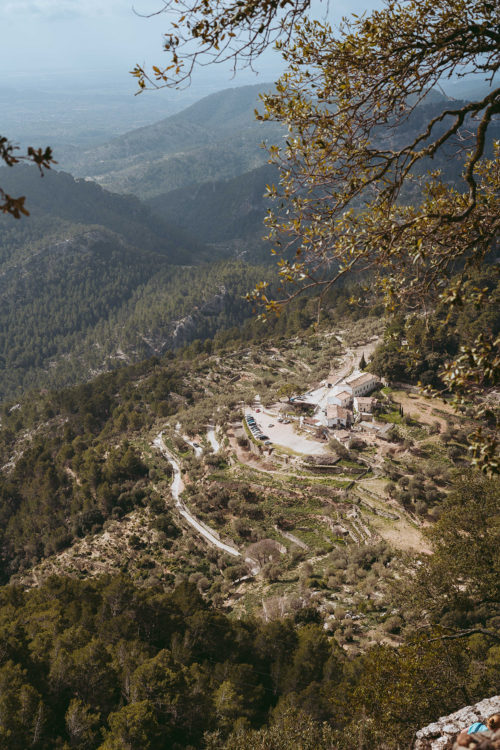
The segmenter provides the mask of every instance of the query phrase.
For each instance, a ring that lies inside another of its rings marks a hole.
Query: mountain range
[[[277,123],[255,121],[254,110],[259,104],[259,93],[271,88],[271,84],[236,88],[212,94],[169,118],[131,131],[93,149],[77,151],[57,165],[79,176],[52,169],[42,180],[34,168],[0,169],[0,184],[11,195],[26,195],[30,218],[17,223],[5,216],[0,225],[0,397],[6,397],[30,386],[70,384],[116,365],[163,352],[240,323],[252,313],[243,297],[256,281],[272,277],[270,247],[264,238],[263,218],[271,204],[264,196],[266,185],[278,181],[278,174],[261,145],[262,138],[278,143],[284,129]],[[444,98],[436,95],[416,108],[409,121],[405,136],[420,129],[425,121],[443,107]],[[432,165],[443,169],[444,179],[454,182],[458,177],[456,161],[446,157]],[[402,132],[390,131],[390,147],[399,144]]]
[[[218,253],[183,230],[156,216],[138,198],[110,193],[92,181],[76,179],[64,172],[49,171],[42,180],[35,168],[26,167],[0,170],[0,184],[13,195],[26,194],[30,217],[17,223],[4,216],[0,234],[0,399],[24,389],[43,385],[58,386],[84,379],[100,371],[189,343],[192,339],[213,336],[218,329],[241,323],[252,311],[243,298],[250,280],[257,281],[270,272],[266,269],[248,266],[230,259],[220,260],[226,253]]]
[[[204,182],[235,177],[261,165],[267,161],[267,153],[261,145],[265,138],[273,142],[283,134],[283,127],[275,123],[263,123],[255,120],[254,111],[259,105],[259,93],[272,88],[271,83],[224,90],[202,99],[181,112],[148,126],[142,127],[120,136],[103,145],[66,157],[62,166],[73,174],[92,178],[108,189],[120,192],[131,192],[142,198],[149,198],[179,188]]]

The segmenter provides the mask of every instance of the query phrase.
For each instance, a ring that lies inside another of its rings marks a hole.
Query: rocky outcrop
[[[498,695],[482,701],[474,705],[465,707],[448,716],[439,718],[438,720],[418,731],[411,750],[452,750],[452,748],[467,747],[467,745],[455,745],[456,736],[476,722],[485,720],[493,714],[500,712],[500,696]],[[483,741],[496,742],[497,740],[491,740],[492,733],[481,733],[470,737],[479,738]],[[495,744],[491,744],[492,749],[500,746]]]

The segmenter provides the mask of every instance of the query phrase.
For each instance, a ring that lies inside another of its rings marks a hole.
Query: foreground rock
[[[462,747],[468,747],[468,745],[456,745],[455,741],[458,735],[474,723],[480,721],[484,722],[489,716],[500,711],[500,695],[484,700],[472,706],[465,707],[450,715],[439,719],[416,733],[416,738],[411,750],[453,750],[458,750]],[[500,748],[500,734],[489,732],[474,735],[470,735],[471,741],[470,747],[475,747],[479,750],[487,750]],[[480,745],[476,744],[481,741]]]

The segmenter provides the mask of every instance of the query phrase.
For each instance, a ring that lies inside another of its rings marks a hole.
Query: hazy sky
[[[127,73],[137,62],[148,65],[161,64],[167,59],[162,50],[162,35],[166,28],[166,17],[161,15],[151,18],[141,18],[133,12],[145,14],[158,10],[162,0],[0,0],[0,44],[3,76],[2,85],[26,83],[48,73],[69,74],[77,87],[87,75],[93,82],[99,75],[104,86],[112,80],[119,85],[133,88],[133,83]],[[332,17],[338,18],[345,12],[358,10],[366,5],[373,6],[374,1],[332,0]],[[275,77],[281,68],[279,55],[269,52],[258,65],[264,80]],[[230,71],[217,66],[210,69],[209,75],[221,81],[219,86],[232,85]],[[237,83],[258,82],[247,70],[238,76]],[[327,6],[318,4],[324,14]],[[205,70],[203,79],[209,74]]]
[[[143,96],[134,97],[138,86],[129,71],[138,63],[147,67],[166,64],[169,59],[162,49],[163,34],[167,31],[167,16],[144,17],[162,8],[162,0],[0,0],[0,59],[1,65],[0,94],[1,130],[18,144],[30,144],[38,139],[58,147],[76,140],[87,147],[123,132],[159,120],[213,92],[231,86],[267,83],[277,79],[283,68],[281,56],[273,50],[268,51],[257,61],[258,77],[247,68],[232,76],[231,66],[213,65],[197,69],[189,89],[185,91],[146,92]],[[382,6],[382,0],[312,0],[312,15],[337,23],[342,16]],[[447,82],[447,93],[453,93],[452,85]]]
[[[101,71],[104,77],[110,72],[118,73],[122,70],[125,81],[129,69],[137,62],[158,60],[162,56],[161,47],[164,19],[145,19],[134,14],[130,0],[0,0],[0,46],[2,50],[2,68],[11,75],[22,77],[53,71],[73,73],[97,73]],[[154,10],[154,0],[134,0],[137,11],[146,12]]]

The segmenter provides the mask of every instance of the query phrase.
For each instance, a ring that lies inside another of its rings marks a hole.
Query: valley
[[[392,5],[352,22],[364,45],[335,44],[327,23],[294,24],[284,50],[290,68],[277,83],[234,87],[201,98],[172,91],[166,108],[149,104],[152,122],[135,107],[126,123],[124,98],[117,91],[115,113],[106,124],[102,98],[95,104],[96,130],[84,105],[81,120],[55,100],[54,132],[62,149],[42,180],[36,166],[11,161],[10,141],[0,140],[0,199],[5,201],[0,220],[0,750],[399,750],[414,745],[417,729],[445,714],[498,693],[500,682],[500,532],[498,463],[500,287],[498,269],[498,97],[483,91],[484,103],[450,99],[440,85],[442,73],[391,75],[401,50],[386,62],[394,40],[424,28],[417,45],[440,22],[439,3],[427,12],[422,4]],[[202,25],[188,26],[189,41],[213,44],[212,5],[201,3]],[[238,5],[235,17],[251,27],[275,8]],[[487,22],[453,38],[473,47]],[[11,194],[29,210],[19,221],[8,207]],[[446,34],[463,12],[452,5],[445,13]],[[477,161],[465,153],[478,127]],[[369,58],[381,34],[383,64]],[[383,28],[386,15],[396,14],[396,33]],[[365,60],[372,77],[362,89]],[[167,76],[153,67],[160,89]],[[32,152],[25,159],[39,164],[43,155]],[[436,49],[448,55],[449,36]],[[228,34],[229,51],[241,40]]]
[[[449,459],[442,434],[466,423],[450,411],[441,410],[410,387],[400,391],[385,385],[377,390],[378,420],[390,426],[392,432],[381,438],[356,422],[350,430],[307,425],[292,397],[276,398],[285,385],[296,382],[299,371],[304,391],[317,394],[321,411],[328,383],[347,380],[363,354],[367,357],[379,340],[374,332],[383,328],[383,321],[367,318],[362,322],[343,321],[336,336],[327,331],[215,355],[205,355],[188,365],[180,392],[188,388],[189,400],[181,396],[168,419],[148,418],[149,425],[128,438],[147,468],[145,490],[151,499],[118,518],[109,517],[102,526],[56,555],[48,555],[30,571],[15,574],[12,581],[39,585],[54,573],[81,577],[126,572],[141,585],[168,584],[188,577],[204,595],[237,617],[259,612],[264,618],[299,616],[303,608],[315,608],[325,628],[352,654],[377,642],[398,642],[397,628],[390,632],[384,623],[398,615],[392,604],[392,587],[431,552],[425,532],[437,517],[464,459]],[[269,435],[268,445],[255,439],[244,423],[250,413]],[[345,344],[355,331],[358,341],[354,346]],[[85,481],[77,472],[71,479],[78,485]],[[138,386],[147,388],[148,379]]]

